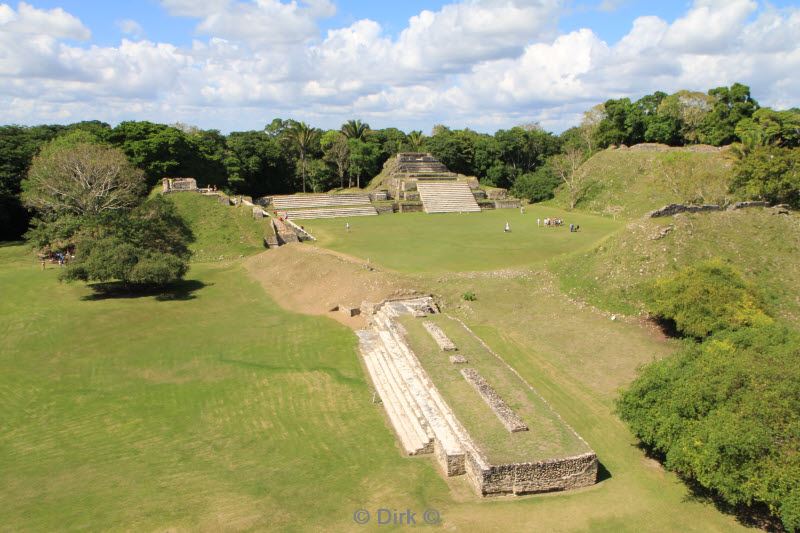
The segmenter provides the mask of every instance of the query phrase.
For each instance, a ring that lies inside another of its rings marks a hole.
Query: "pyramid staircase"
[[[467,183],[456,181],[448,181],[444,182],[438,181],[418,181],[417,187],[425,213],[473,212],[480,212],[481,208],[477,203],[471,189]]]
[[[304,194],[280,196],[274,196],[271,201],[275,209],[282,211],[287,219],[309,219],[343,217],[368,216],[378,215],[377,210],[371,205],[369,194],[363,193],[350,193],[346,194]]]

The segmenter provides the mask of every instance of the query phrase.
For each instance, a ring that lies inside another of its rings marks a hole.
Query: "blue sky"
[[[797,1],[717,0],[654,2],[627,0],[496,0],[387,2],[310,0],[295,5],[283,0],[147,0],[123,2],[63,0],[34,0],[6,3],[0,2],[0,105],[9,110],[7,120],[26,124],[99,118],[114,123],[128,118],[187,122],[226,131],[259,127],[275,116],[301,118],[326,128],[358,116],[378,127],[388,125],[427,131],[436,123],[487,131],[524,122],[537,122],[556,132],[576,123],[587,108],[606,99],[624,96],[635,98],[654,91],[702,90],[739,81],[750,84],[757,99],[768,106],[799,106],[800,11]]]
[[[66,0],[45,0],[29,2],[38,7],[51,9],[59,7],[79,17],[92,32],[92,43],[105,46],[115,45],[124,36],[117,24],[121,20],[132,19],[143,25],[147,38],[186,46],[197,36],[195,32],[196,19],[170,16],[165,9],[153,0],[130,0],[125,2]],[[686,10],[687,2],[623,1],[613,2],[614,8],[607,11],[598,8],[604,2],[572,2],[558,26],[565,32],[589,26],[603,39],[609,42],[616,41],[627,33],[633,20],[640,15],[656,15],[671,21]],[[404,29],[409,18],[424,10],[436,11],[449,2],[409,0],[390,2],[352,0],[336,2],[337,13],[320,24],[321,31],[344,26],[363,18],[373,19],[381,23],[389,34],[395,35]],[[791,2],[771,2],[775,5],[787,5]]]

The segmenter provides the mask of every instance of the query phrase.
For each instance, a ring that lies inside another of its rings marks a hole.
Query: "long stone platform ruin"
[[[452,355],[456,346],[439,327],[419,326],[419,332],[428,331],[432,357],[438,358],[440,385],[443,378],[464,387],[459,394],[442,394],[432,375],[410,345],[404,320],[428,322],[439,314],[431,297],[386,301],[374,306],[364,306],[369,314],[370,328],[358,331],[360,350],[364,364],[402,448],[407,455],[432,454],[446,476],[464,476],[480,495],[521,494],[565,490],[592,485],[596,482],[598,465],[595,453],[555,412],[545,412],[550,407],[545,403],[536,404],[537,418],[526,411],[530,420],[515,412],[510,404],[503,400],[490,382],[490,378],[473,366],[473,355]],[[516,442],[513,454],[486,440],[482,432],[483,426],[491,426],[494,435],[506,435]],[[533,446],[537,439],[546,439],[550,433],[562,436],[566,443],[563,447]],[[529,394],[533,389],[519,377],[518,391]],[[471,408],[478,416],[460,420],[457,413],[468,413]],[[545,424],[550,426],[549,433],[541,432]],[[442,379],[441,368],[447,368]],[[482,359],[476,356],[476,365]],[[506,364],[498,360],[497,365]]]

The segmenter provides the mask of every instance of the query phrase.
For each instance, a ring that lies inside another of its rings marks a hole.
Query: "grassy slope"
[[[598,152],[581,167],[581,171],[587,173],[589,188],[585,198],[576,206],[582,210],[625,218],[636,217],[668,204],[688,202],[719,203],[726,200],[731,171],[731,160],[722,153],[691,152],[674,149],[668,152],[621,150],[612,150]],[[552,203],[562,207],[568,206],[568,194],[562,187]]]
[[[423,213],[412,213],[353,218],[348,220],[352,229],[346,232],[343,219],[310,220],[303,223],[317,238],[320,246],[371,260],[388,268],[410,272],[437,272],[483,270],[525,265],[545,260],[557,255],[591,247],[595,242],[620,226],[610,219],[579,213],[568,213],[552,207],[536,206],[527,209],[524,215],[517,210],[509,209],[495,210],[478,213],[430,215]],[[536,218],[562,217],[567,225],[574,222],[581,226],[581,232],[571,234],[567,227],[555,228],[537,228]],[[507,220],[513,231],[507,234],[502,231]]]
[[[641,289],[650,281],[706,258],[719,257],[736,267],[756,286],[771,310],[800,326],[800,296],[796,290],[800,283],[800,216],[773,215],[770,210],[752,209],[738,211],[688,215],[684,214],[669,218],[643,219],[630,223],[625,229],[591,251],[557,261],[552,268],[561,275],[563,288],[601,307],[619,312],[634,313],[640,311],[635,302],[641,300]],[[669,226],[675,228],[663,238],[653,239]]]
[[[217,261],[223,259],[229,259],[262,251],[264,247],[264,235],[274,232],[267,218],[257,220],[252,217],[252,209],[246,206],[225,206],[219,203],[216,197],[206,196],[190,193],[176,193],[168,196],[176,205],[181,215],[190,225],[195,233],[196,241],[192,246],[194,253],[193,261],[198,262]]]

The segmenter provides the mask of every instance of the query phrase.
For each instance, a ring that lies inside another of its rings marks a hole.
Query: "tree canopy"
[[[99,144],[92,144],[80,139],[74,142],[76,136],[67,136],[51,141],[32,161],[27,177],[22,183],[22,199],[26,206],[34,209],[44,216],[69,214],[74,215],[94,215],[107,211],[121,210],[133,206],[144,191],[144,176],[142,171],[133,166],[119,149]]]

